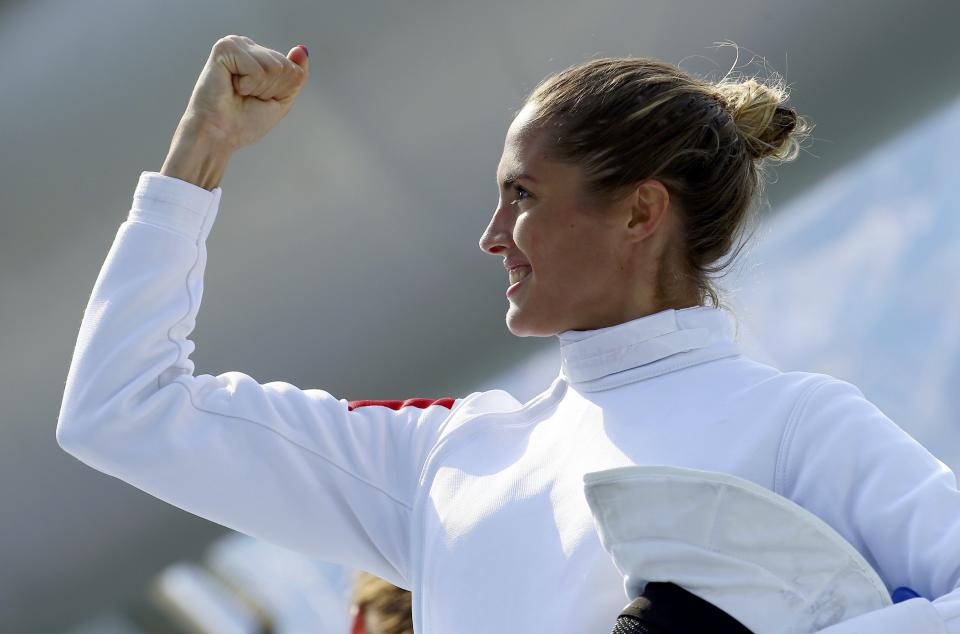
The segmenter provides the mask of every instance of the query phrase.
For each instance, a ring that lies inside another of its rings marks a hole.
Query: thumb
[[[302,44],[299,44],[294,47],[288,52],[287,57],[289,59],[306,71],[309,66],[309,53],[306,46]]]

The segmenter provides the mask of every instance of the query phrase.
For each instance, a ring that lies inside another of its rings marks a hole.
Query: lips
[[[503,265],[508,274],[509,286],[506,292],[508,296],[515,291],[532,272],[532,266],[517,254],[504,257]]]
[[[508,271],[509,281],[511,285],[518,283],[522,280],[530,273],[531,269],[529,266],[522,265],[512,268]]]
[[[505,294],[509,297],[516,292],[522,286],[532,271],[531,267],[528,265],[519,265],[508,270],[510,286],[509,286]]]

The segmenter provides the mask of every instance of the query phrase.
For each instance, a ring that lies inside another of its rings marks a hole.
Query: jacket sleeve
[[[141,177],[128,219],[122,224],[101,271],[85,311],[64,394],[56,432],[59,445],[85,463],[183,509],[233,529],[332,562],[367,570],[405,587],[410,577],[410,530],[413,499],[423,463],[456,402],[449,399],[356,407],[321,390],[302,390],[282,382],[260,384],[240,372],[194,376],[190,340],[201,298],[206,257],[205,241],[218,208],[221,190],[210,192],[179,180],[146,171]]]
[[[960,495],[955,474],[866,399],[856,387],[842,381],[831,379],[819,382],[798,407],[793,425],[786,430],[778,471],[778,482],[783,494],[821,517],[861,552],[881,576],[890,591],[906,585],[922,596],[823,629],[823,634],[850,634],[868,632],[875,634],[960,634]]]

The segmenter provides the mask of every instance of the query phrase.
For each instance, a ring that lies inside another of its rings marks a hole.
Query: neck
[[[618,303],[602,314],[588,316],[570,330],[585,331],[613,326],[667,310],[679,310],[703,305],[704,301],[697,287],[689,282],[689,278],[675,272],[681,270],[677,254],[666,262],[667,245],[655,245],[651,252],[634,250],[631,262],[621,270],[634,272],[616,283],[622,288],[633,287],[633,291],[622,296]]]

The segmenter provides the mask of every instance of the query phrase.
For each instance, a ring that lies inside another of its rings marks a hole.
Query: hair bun
[[[790,161],[798,155],[802,139],[806,137],[811,128],[810,124],[792,108],[782,105],[789,95],[780,85],[768,85],[751,78],[741,82],[725,81],[716,85],[717,97],[732,116],[741,138],[754,159],[774,158],[780,161]]]

